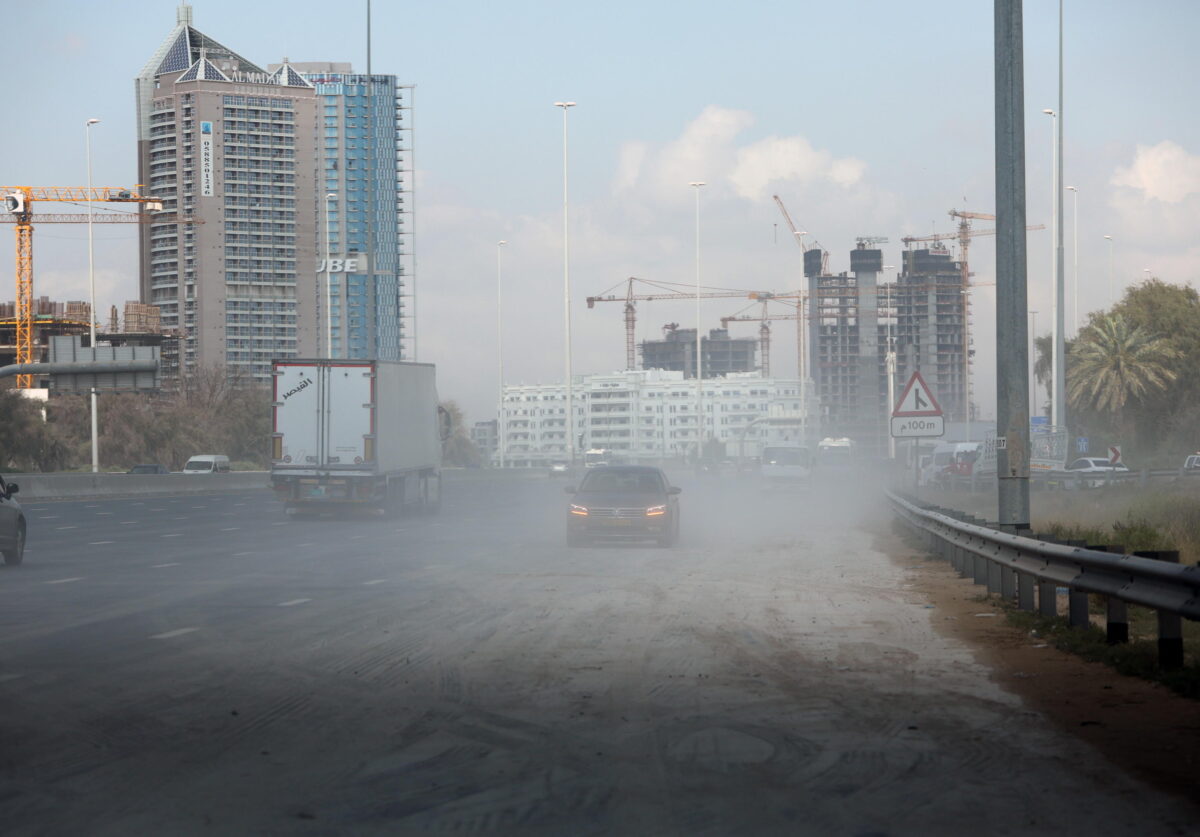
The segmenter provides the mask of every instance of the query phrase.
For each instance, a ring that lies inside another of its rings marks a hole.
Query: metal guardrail
[[[1116,486],[1129,486],[1146,487],[1152,483],[1185,483],[1200,486],[1200,470],[1173,469],[1145,469],[1116,472],[1075,473],[1063,471],[1030,471],[1031,488],[1038,490],[1078,490]],[[975,490],[984,486],[994,486],[996,477],[992,474],[967,476],[955,475],[941,477],[934,482],[946,488]]]
[[[18,501],[29,501],[45,499],[69,499],[99,496],[129,496],[163,494],[196,494],[244,490],[267,489],[271,486],[268,472],[239,472],[212,474],[185,474],[137,475],[118,473],[5,473],[5,479],[19,486]]]
[[[1058,616],[1058,587],[1068,588],[1069,624],[1078,627],[1089,626],[1088,593],[1107,597],[1107,634],[1110,645],[1128,641],[1127,604],[1141,605],[1158,611],[1158,660],[1165,669],[1183,665],[1182,618],[1200,621],[1200,567],[1178,565],[1178,552],[1125,555],[1099,548],[1060,544],[1034,539],[1029,531],[1005,532],[956,511],[918,505],[890,491],[885,492],[897,518],[923,539],[929,550],[949,560],[962,577],[972,577],[977,584],[986,584],[988,591],[1015,601],[1020,609],[1028,611],[1038,610],[1043,616]]]

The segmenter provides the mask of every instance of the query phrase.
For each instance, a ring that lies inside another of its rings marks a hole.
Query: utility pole
[[[994,0],[995,124],[997,303],[997,460],[999,524],[1028,529],[1030,522],[1029,481],[1029,432],[1027,310],[1026,195],[1025,191],[1022,0]]]
[[[1055,282],[1054,296],[1055,310],[1053,360],[1052,424],[1064,430],[1067,424],[1065,366],[1065,270],[1063,225],[1063,147],[1065,130],[1063,108],[1063,0],[1059,0],[1058,109],[1056,120],[1056,176],[1054,202],[1056,223]]]

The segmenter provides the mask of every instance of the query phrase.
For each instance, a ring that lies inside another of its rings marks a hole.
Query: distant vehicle
[[[1183,465],[1183,470],[1193,472],[1200,471],[1200,452],[1187,456]]]
[[[925,484],[947,480],[956,476],[972,476],[976,463],[982,455],[982,444],[978,442],[955,442],[953,443],[939,443],[934,447],[931,458],[923,478]]]
[[[584,468],[590,468],[604,466],[613,464],[613,451],[606,449],[594,448],[586,451],[584,455]]]
[[[171,473],[166,466],[159,464],[139,464],[134,466],[127,471],[128,474],[150,475],[167,474]]]
[[[569,465],[565,462],[554,462],[550,465],[548,476],[552,477],[561,476],[567,476],[569,473]]]
[[[433,364],[361,359],[274,360],[274,393],[271,481],[276,494],[289,514],[303,514],[337,508],[367,508],[393,513],[409,510],[432,513],[440,508],[442,443],[450,433],[448,414],[439,407]]]
[[[1072,476],[1087,475],[1094,478],[1084,478],[1079,481],[1084,487],[1098,487],[1105,484],[1105,475],[1128,472],[1129,470],[1124,464],[1112,465],[1109,459],[1085,457],[1074,460],[1066,467],[1065,472]]]
[[[26,538],[26,521],[21,506],[13,497],[19,491],[18,484],[7,482],[0,476],[0,549],[6,565],[13,566],[22,564]]]
[[[188,474],[204,474],[225,473],[230,471],[230,462],[228,457],[223,455],[204,454],[193,456],[184,466],[181,473]]]
[[[816,466],[823,468],[844,469],[849,468],[856,463],[857,456],[856,443],[850,438],[831,438],[827,437],[819,442],[816,460]]]
[[[812,451],[805,445],[772,445],[764,448],[760,460],[760,473],[767,487],[795,487],[808,485],[811,481],[813,462]]]
[[[671,485],[664,472],[660,468],[645,466],[597,466],[587,471],[578,489],[570,485],[565,490],[572,497],[567,509],[567,546],[577,546],[592,538],[629,540],[654,539],[660,547],[670,547],[676,542],[679,532],[680,514],[677,496],[681,490]]]

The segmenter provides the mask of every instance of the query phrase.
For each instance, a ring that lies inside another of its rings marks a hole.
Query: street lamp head
[[[571,107],[576,106],[576,102],[572,101],[560,101],[554,103],[555,106],[560,107],[565,109]]]
[[[339,194],[335,193],[328,193],[325,197],[326,201],[336,200]]]
[[[706,185],[707,182],[697,181],[695,182],[690,182],[689,185],[693,187],[702,187]]]
[[[505,240],[501,240],[497,242],[497,246],[505,246],[508,242]]]
[[[101,120],[98,118],[89,118],[86,122],[86,126],[90,127],[91,125],[99,123]]]
[[[1107,234],[1103,236],[1103,237],[1111,242],[1114,237],[1111,235]]]
[[[1055,117],[1057,114],[1053,109],[1045,108],[1042,112],[1050,116]]]
[[[1065,186],[1064,188],[1067,190],[1078,193],[1077,192],[1077,187],[1073,186]]]

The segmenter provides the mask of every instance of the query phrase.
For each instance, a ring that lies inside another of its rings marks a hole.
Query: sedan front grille
[[[645,516],[646,512],[645,508],[589,508],[589,517],[618,518],[640,518]]]

